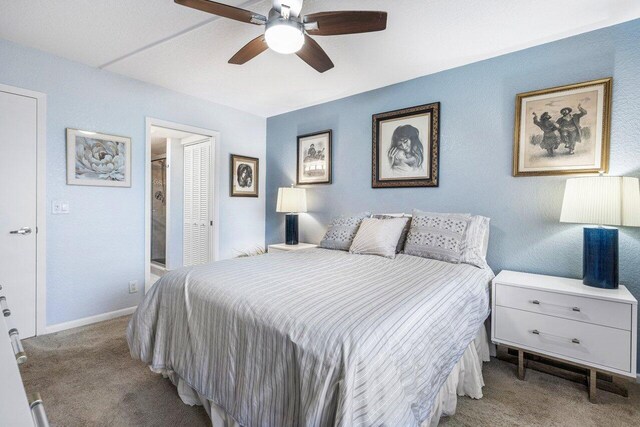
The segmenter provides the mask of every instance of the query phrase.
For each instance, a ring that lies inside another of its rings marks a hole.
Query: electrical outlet
[[[129,284],[129,292],[130,294],[137,293],[138,291],[138,282],[136,281],[130,281]]]

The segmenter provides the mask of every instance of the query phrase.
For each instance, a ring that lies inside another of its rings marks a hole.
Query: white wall
[[[151,117],[221,132],[218,181],[220,192],[220,258],[234,256],[234,250],[264,244],[265,224],[264,171],[266,123],[263,118],[83,65],[0,39],[0,83],[47,93],[47,200],[65,200],[70,202],[70,215],[47,215],[47,323],[53,325],[137,305],[143,294],[128,294],[128,281],[137,279],[142,290],[144,281],[145,251],[145,117]],[[65,176],[65,131],[68,127],[132,137],[132,188],[67,186]],[[260,199],[230,198],[228,193],[230,152],[261,158]]]

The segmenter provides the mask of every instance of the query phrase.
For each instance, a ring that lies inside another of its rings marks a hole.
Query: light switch
[[[56,200],[52,201],[52,214],[58,215],[59,214],[68,214],[70,211],[70,206],[68,201],[65,201]]]

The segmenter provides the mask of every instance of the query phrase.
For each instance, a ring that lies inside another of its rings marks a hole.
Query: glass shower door
[[[151,193],[152,213],[151,217],[152,221],[151,228],[151,262],[165,266],[166,262],[166,166],[166,158],[152,160],[152,189]]]

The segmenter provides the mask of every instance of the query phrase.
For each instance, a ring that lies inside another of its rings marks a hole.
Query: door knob
[[[18,230],[14,230],[10,231],[10,234],[17,234],[24,235],[29,234],[33,231],[32,230],[30,227],[23,227]]]

